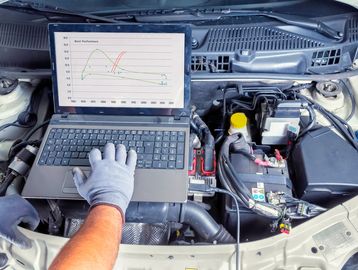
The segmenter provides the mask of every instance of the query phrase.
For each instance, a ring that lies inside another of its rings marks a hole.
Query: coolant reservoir
[[[36,85],[28,81],[20,81],[16,87],[11,92],[0,95],[0,127],[7,124],[15,122],[17,119],[19,114],[27,109],[30,102],[31,96],[36,86]],[[0,131],[0,161],[7,160],[8,151],[13,142],[22,136],[27,130],[23,128],[19,127],[10,126]]]
[[[230,121],[230,128],[228,132],[231,135],[237,133],[242,133],[245,138],[247,142],[251,142],[251,138],[248,127],[248,120],[245,114],[243,113],[235,113],[231,116]]]

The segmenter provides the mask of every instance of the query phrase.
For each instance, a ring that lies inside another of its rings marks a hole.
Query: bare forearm
[[[65,245],[50,267],[50,270],[73,269],[112,269],[116,259],[121,238],[122,224],[122,217],[119,211],[113,207],[104,205],[100,205],[92,209],[83,225],[76,235]]]

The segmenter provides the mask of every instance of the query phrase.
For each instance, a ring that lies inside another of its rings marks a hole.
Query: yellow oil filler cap
[[[245,114],[238,112],[240,113],[235,113],[231,116],[230,121],[231,127],[235,129],[238,129],[245,128],[247,124],[247,118]]]

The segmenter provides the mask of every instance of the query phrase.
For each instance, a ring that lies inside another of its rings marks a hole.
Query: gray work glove
[[[80,168],[76,167],[73,169],[74,181],[80,195],[90,204],[91,208],[98,205],[110,205],[115,207],[121,211],[124,220],[126,210],[133,194],[134,184],[134,173],[137,157],[135,150],[130,150],[127,155],[125,145],[119,145],[116,147],[111,143],[107,143],[104,148],[103,159],[101,152],[96,148],[91,151],[89,155],[89,159],[92,170],[88,178],[86,176]]]
[[[17,225],[19,225],[21,222],[26,224],[28,229],[34,230],[38,225],[40,220],[37,212],[33,206],[19,195],[15,194],[2,197],[0,197],[0,237],[5,239],[11,243],[25,249],[32,248],[31,240],[18,230]]]

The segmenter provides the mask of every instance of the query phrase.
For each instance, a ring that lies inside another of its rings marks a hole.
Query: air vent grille
[[[47,28],[42,26],[31,25],[13,24],[2,23],[0,26],[0,46],[7,47],[23,49],[42,50],[48,50],[48,45]]]
[[[191,61],[191,70],[195,72],[198,71],[206,71],[207,69],[207,57],[205,56],[192,56]]]
[[[229,71],[230,65],[230,60],[229,56],[218,56],[216,62],[215,61],[216,72],[225,72]]]
[[[226,55],[212,56],[204,56],[196,55],[191,57],[191,68],[192,72],[196,72],[207,71],[215,73],[224,72],[229,72],[230,70],[230,57]]]
[[[293,34],[275,28],[256,26],[250,27],[224,28],[213,28],[209,31],[208,38],[208,51],[220,52],[225,51],[231,52],[237,50],[244,50],[263,51],[272,50],[270,51],[279,50],[287,50],[302,49],[323,47],[324,43],[298,35]]]
[[[349,32],[347,33],[349,41],[352,42],[357,42],[358,40],[358,17],[355,17],[348,20],[347,31]]]
[[[334,49],[332,50],[327,50],[317,51],[313,53],[312,58],[311,66],[314,67],[323,66],[327,66],[339,64],[341,55],[341,50],[339,49]]]

